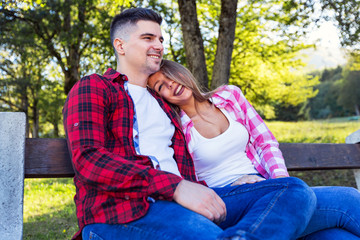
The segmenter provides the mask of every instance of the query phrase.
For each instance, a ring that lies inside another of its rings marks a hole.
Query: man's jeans
[[[309,221],[316,204],[314,193],[302,181],[295,178],[282,178],[264,181],[257,183],[231,187],[218,188],[214,189],[223,199],[227,206],[227,219],[219,227],[201,215],[188,210],[173,202],[159,201],[150,204],[149,212],[142,218],[131,223],[115,225],[101,224],[92,224],[85,227],[82,233],[84,240],[90,239],[94,240],[99,239],[107,240],[124,239],[175,239],[232,239],[268,239],[287,240],[294,239],[302,232]],[[325,197],[327,192],[331,192],[332,189],[339,189],[333,192],[339,193],[344,197],[350,192],[345,190],[357,191],[350,188],[333,188],[314,191],[320,195],[321,201],[328,202],[325,205],[331,202],[337,210],[341,211],[349,206],[356,209],[358,205],[336,203],[338,194],[331,197]],[[321,210],[321,214],[315,213],[310,226],[306,229],[307,233],[330,227],[325,224],[331,224],[335,221],[346,227],[341,221],[322,219],[327,216]],[[339,229],[329,230],[334,239],[352,239],[339,237],[349,233]],[[304,239],[324,239],[316,238],[316,234],[322,236],[326,235],[326,230],[309,235],[313,237]],[[358,201],[359,197],[354,193],[354,199],[349,202]],[[316,209],[323,209],[319,202]],[[355,216],[359,216],[359,212],[354,211]],[[341,216],[344,223],[349,222]],[[326,199],[321,199],[322,194]]]

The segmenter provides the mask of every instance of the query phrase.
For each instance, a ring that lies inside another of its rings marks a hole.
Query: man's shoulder
[[[81,86],[86,85],[96,85],[101,86],[108,87],[114,83],[115,82],[114,80],[120,76],[120,73],[110,68],[102,75],[97,73],[90,74],[83,77],[77,82],[77,85]],[[116,81],[119,83],[121,83],[121,81]]]
[[[113,75],[117,75],[117,72],[114,70],[109,68],[103,75],[97,73],[93,73],[85,76],[80,79],[80,81],[95,81],[100,82],[104,81],[106,82],[110,82],[115,78],[117,78]]]
[[[106,76],[95,73],[91,73],[93,74],[86,75],[81,78],[78,82],[81,83],[90,82],[88,81],[92,82],[96,82],[109,81],[109,77],[108,79]]]

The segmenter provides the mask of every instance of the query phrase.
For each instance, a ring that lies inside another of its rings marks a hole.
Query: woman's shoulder
[[[215,96],[218,95],[222,97],[229,97],[229,95],[234,95],[237,99],[242,93],[242,92],[240,88],[234,85],[225,85],[221,86],[215,90]]]

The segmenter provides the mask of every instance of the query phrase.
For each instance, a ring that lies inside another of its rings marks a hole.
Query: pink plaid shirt
[[[279,176],[289,176],[284,160],[277,141],[260,116],[247,100],[239,88],[231,85],[229,85],[220,87],[212,97],[212,101],[216,107],[225,109],[233,119],[245,126],[249,134],[249,141],[246,148],[246,153],[258,172],[266,178],[275,178]],[[193,123],[187,115],[183,111],[181,114],[181,119],[186,140],[190,152],[193,156],[193,149],[190,147],[193,145],[190,133],[193,126]]]

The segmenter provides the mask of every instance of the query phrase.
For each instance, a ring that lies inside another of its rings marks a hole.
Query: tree
[[[188,1],[182,0],[178,0],[179,10],[181,18],[181,22],[186,58],[189,69],[199,81],[203,88],[209,88],[209,82],[205,58],[203,39],[200,30],[197,12],[196,1],[194,0]],[[223,84],[227,84],[230,74],[230,66],[235,34],[237,2],[237,0],[221,0],[221,11],[219,21],[218,34],[216,52],[212,74],[211,88],[213,89]]]
[[[55,137],[55,138],[60,136],[60,130],[59,128],[62,124],[62,108],[64,105],[66,96],[63,91],[63,87],[61,81],[57,80],[53,81],[47,80],[45,85],[40,93],[40,99],[39,104],[40,114],[42,117],[42,126],[45,126],[49,122],[52,126],[52,131],[48,132],[44,129],[42,129],[42,133],[47,135],[47,137]]]
[[[219,24],[219,32],[216,47],[217,45],[216,52],[213,68],[213,71],[211,84],[211,88],[214,89],[221,85],[227,84],[227,80],[230,76],[230,65],[232,57],[234,39],[235,39],[236,16],[237,4],[238,0],[222,0],[221,3],[221,10]]]
[[[360,114],[360,55],[354,55],[350,58],[346,67],[344,68],[343,73],[344,78],[341,84],[340,90],[340,94],[338,98],[338,102],[339,104],[355,113],[358,117]]]
[[[80,79],[81,71],[80,65],[84,65],[83,69],[88,70],[92,67],[99,66],[94,60],[99,60],[100,56],[106,59],[114,54],[109,54],[112,50],[109,38],[109,27],[111,19],[110,15],[113,14],[117,6],[111,1],[87,0],[81,0],[77,1],[65,0],[54,1],[50,0],[38,1],[24,1],[21,5],[13,0],[2,0],[0,8],[1,20],[0,24],[2,35],[15,30],[14,25],[20,21],[28,25],[37,41],[37,48],[41,48],[45,52],[45,56],[51,56],[53,60],[59,65],[64,75],[64,89],[67,94],[74,84]],[[17,37],[24,38],[23,34],[19,33]]]
[[[43,60],[37,51],[33,49],[22,46],[14,49],[18,54],[14,61],[14,62],[8,60],[9,52],[5,50],[2,52],[0,72],[2,72],[0,80],[1,85],[3,85],[5,91],[0,92],[0,101],[7,106],[7,110],[18,111],[24,112],[26,115],[26,135],[29,136],[30,129],[33,137],[38,137],[39,131],[39,93],[41,89],[41,83],[44,79],[42,69],[37,67]]]
[[[340,30],[341,38],[341,45],[355,49],[360,50],[360,5],[359,0],[321,0],[322,10],[323,10],[325,19],[332,19],[337,22],[337,26]],[[330,12],[326,12],[327,9]]]
[[[187,65],[189,69],[194,75],[199,82],[202,87],[206,89],[208,88],[208,78],[205,58],[203,41],[200,30],[198,19],[197,17],[196,0],[178,0],[179,10],[181,18],[181,25],[186,56]]]
[[[300,36],[305,36],[302,27],[311,24],[304,13],[309,13],[300,10],[302,6],[282,1],[263,1],[259,0],[242,2],[238,5],[237,1],[223,1],[213,1],[211,5],[204,1],[178,1],[185,47],[187,64],[189,68],[205,88],[210,86],[212,90],[220,85],[230,83],[240,86],[245,93],[247,98],[256,106],[258,111],[267,117],[274,117],[274,105],[282,103],[297,105],[316,94],[313,88],[317,83],[317,79],[312,79],[295,70],[301,68],[302,62],[296,57],[299,51],[310,46],[302,44],[299,40]],[[205,76],[204,72],[192,70],[194,61],[202,69],[206,69],[209,80]],[[202,60],[202,44],[204,47],[206,62]],[[304,93],[304,97],[298,98],[300,93]],[[192,20],[187,22],[188,14]],[[276,91],[269,91],[269,89],[276,89]],[[195,24],[198,20],[199,26]]]

